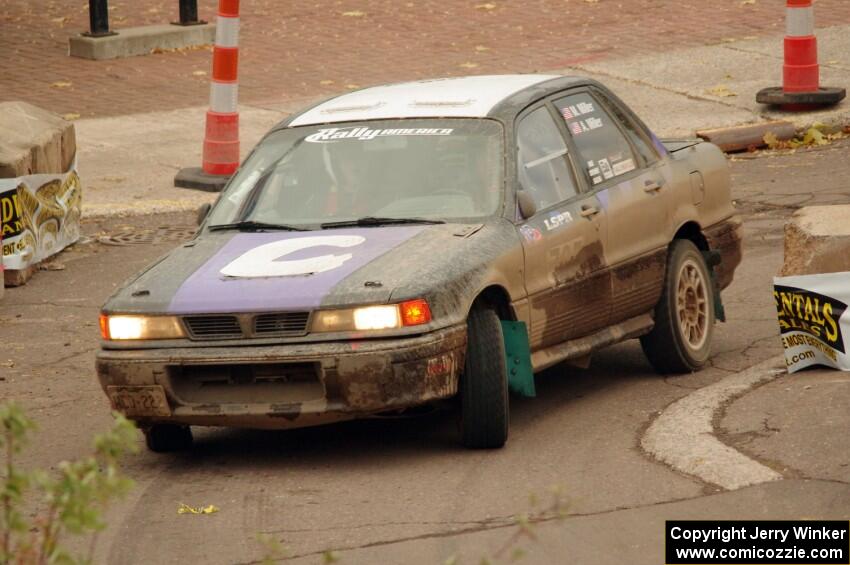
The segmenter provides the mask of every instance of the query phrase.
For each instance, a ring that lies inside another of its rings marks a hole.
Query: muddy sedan
[[[709,358],[715,318],[723,316],[719,292],[729,284],[740,259],[739,223],[733,216],[727,162],[715,146],[695,141],[661,142],[615,95],[593,80],[557,76],[521,75],[435,80],[371,88],[334,98],[291,117],[267,133],[209,211],[204,209],[198,234],[123,286],[103,306],[97,374],[114,407],[139,423],[152,450],[167,451],[190,446],[192,425],[287,428],[373,416],[448,400],[459,409],[462,443],[473,448],[502,447],[509,434],[509,388],[533,395],[533,373],[563,361],[586,365],[594,350],[630,338],[639,338],[649,360],[663,374],[699,370]]]

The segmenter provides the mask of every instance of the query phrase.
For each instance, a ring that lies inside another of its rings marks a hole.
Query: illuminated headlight
[[[314,314],[311,332],[363,331],[374,330],[395,329],[407,326],[426,324],[431,321],[430,310],[426,301],[422,299],[418,299],[397,304],[369,306],[351,309],[319,311]]]
[[[142,340],[175,339],[185,337],[185,333],[177,317],[169,316],[108,315],[100,314],[100,324],[102,337],[106,340]]]

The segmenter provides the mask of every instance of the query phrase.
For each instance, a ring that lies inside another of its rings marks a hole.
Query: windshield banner
[[[2,233],[3,267],[10,270],[20,270],[35,264],[56,253],[78,240],[80,231],[81,203],[81,188],[75,162],[69,171],[63,174],[36,174],[13,178],[0,179],[0,229]]]
[[[789,374],[814,365],[820,365],[850,371],[850,357],[845,339],[850,332],[850,314],[847,306],[850,302],[850,272],[774,278],[774,296],[787,367]]]

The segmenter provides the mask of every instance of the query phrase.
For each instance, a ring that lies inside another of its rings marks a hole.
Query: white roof
[[[531,86],[560,77],[556,75],[497,75],[427,80],[373,87],[339,96],[317,106],[297,117],[290,123],[290,127],[323,123],[394,118],[437,117],[484,117],[500,102],[515,93]]]

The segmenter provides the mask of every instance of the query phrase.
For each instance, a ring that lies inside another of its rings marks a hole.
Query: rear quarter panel
[[[696,221],[704,229],[730,218],[734,213],[731,191],[731,176],[725,155],[718,147],[710,143],[700,143],[686,149],[670,154],[670,163],[675,189],[671,238],[680,227],[690,221]],[[697,189],[692,186],[691,173],[701,173],[704,187],[700,200]]]

